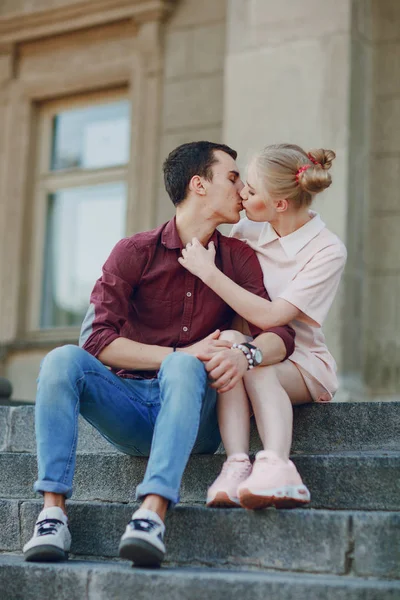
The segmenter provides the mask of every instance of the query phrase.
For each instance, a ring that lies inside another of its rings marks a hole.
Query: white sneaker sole
[[[207,496],[206,507],[223,508],[228,508],[226,507],[235,508],[240,508],[240,502],[239,498],[233,498],[225,492],[219,491],[211,496]]]
[[[299,486],[283,486],[266,490],[260,490],[254,491],[249,488],[242,488],[239,492],[240,503],[242,507],[253,510],[266,508],[273,505],[277,508],[292,508],[310,503],[310,493],[306,486],[301,485]]]

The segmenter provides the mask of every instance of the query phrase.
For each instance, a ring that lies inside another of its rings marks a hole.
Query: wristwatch
[[[250,343],[241,343],[239,344],[233,344],[232,348],[237,348],[241,350],[245,355],[248,362],[248,369],[251,369],[261,364],[263,359],[263,355],[261,350],[257,347]]]

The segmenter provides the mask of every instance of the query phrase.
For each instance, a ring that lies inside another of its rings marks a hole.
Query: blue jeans
[[[77,346],[68,345],[54,350],[47,355],[42,364],[39,377],[35,416],[39,475],[34,487],[35,491],[59,493],[69,498],[72,494],[72,483],[75,467],[79,412],[110,442],[124,453],[136,456],[150,456],[143,482],[137,487],[136,496],[138,500],[148,494],[157,494],[169,500],[171,507],[179,501],[179,492],[182,476],[191,453],[214,453],[218,447],[220,439],[216,413],[216,393],[208,384],[206,371],[202,362],[190,355],[180,352],[172,353],[163,361],[157,379],[145,380],[126,379],[116,376],[97,359]]]

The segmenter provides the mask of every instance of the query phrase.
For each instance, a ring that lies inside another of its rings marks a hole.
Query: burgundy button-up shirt
[[[235,313],[226,303],[199,279],[177,262],[183,248],[174,219],[154,230],[137,234],[117,243],[103,267],[103,274],[97,281],[92,292],[90,306],[82,326],[80,344],[85,350],[97,357],[105,347],[118,337],[124,337],[141,343],[171,347],[185,347],[203,339],[217,329],[224,330],[230,328]],[[269,299],[263,283],[263,276],[256,254],[247,244],[234,238],[229,238],[215,231],[211,238],[216,248],[216,264],[221,271],[243,288],[264,298]],[[267,329],[282,338],[285,344],[287,357],[294,351],[294,330],[289,326]],[[120,377],[154,377],[158,374],[153,371],[132,371],[113,369]],[[248,324],[253,337],[263,332],[259,327]]]

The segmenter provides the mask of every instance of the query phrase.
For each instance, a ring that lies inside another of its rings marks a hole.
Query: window
[[[123,91],[119,91],[61,102],[48,103],[40,107],[39,121],[39,157],[35,178],[35,211],[36,221],[33,233],[35,240],[32,288],[34,299],[32,304],[31,329],[40,330],[80,326],[89,304],[89,297],[95,281],[101,274],[101,268],[115,243],[125,235],[127,194],[126,181],[130,141],[130,107]]]

